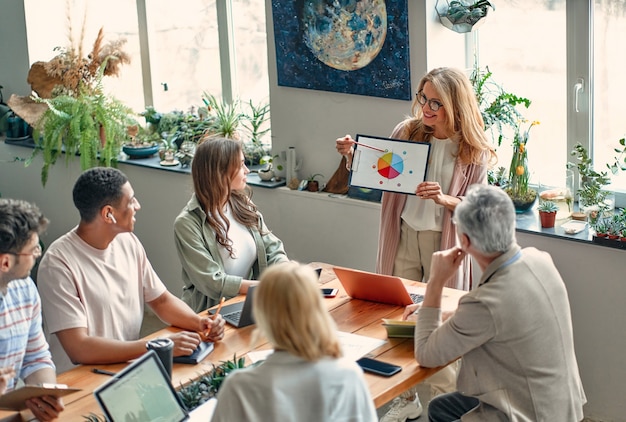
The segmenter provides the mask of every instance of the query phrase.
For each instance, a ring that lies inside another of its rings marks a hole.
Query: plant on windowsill
[[[495,10],[495,6],[488,0],[455,0],[447,1],[439,7],[439,0],[437,0],[435,7],[441,23],[447,28],[458,33],[467,33],[477,28],[484,20],[490,8]]]
[[[574,147],[570,154],[576,157],[577,163],[567,162],[567,169],[577,168],[579,176],[579,187],[577,192],[580,210],[586,214],[590,225],[597,232],[596,224],[601,221],[601,217],[609,207],[606,200],[609,195],[608,191],[604,189],[611,182],[607,172],[598,172],[593,169],[593,163],[586,148],[582,144],[578,143]]]
[[[521,124],[527,120],[521,120],[516,127],[513,145],[513,154],[509,170],[509,177],[505,191],[513,201],[517,213],[521,213],[525,212],[531,208],[535,202],[537,197],[537,191],[529,187],[529,174],[527,152],[527,142],[529,138],[529,134],[532,127],[540,123],[537,121],[532,121],[525,131],[521,131]]]
[[[305,179],[307,180],[307,184],[306,189],[307,190],[311,192],[318,192],[319,190],[319,183],[316,179],[316,177],[323,177],[323,175],[321,174],[314,174]]]
[[[67,48],[60,48],[57,56],[45,63],[38,62],[32,65],[29,75],[29,82],[33,77],[33,102],[45,105],[34,126],[34,137],[37,145],[27,164],[31,164],[34,157],[41,152],[43,156],[43,165],[41,175],[42,184],[46,185],[50,166],[55,164],[62,151],[66,152],[66,159],[68,163],[72,155],[79,153],[82,170],[99,165],[115,166],[122,146],[128,140],[127,127],[137,124],[133,117],[133,111],[116,98],[104,93],[103,78],[109,75],[117,76],[121,65],[130,62],[130,56],[122,50],[125,39],[105,43],[103,29],[99,30],[91,52],[83,58],[82,37],[77,45],[72,44]],[[46,87],[55,86],[51,90]]]
[[[470,78],[483,120],[485,127],[485,131],[489,131],[495,147],[501,146],[502,142],[507,136],[507,129],[517,129],[519,121],[523,119],[523,115],[517,110],[517,105],[522,105],[527,109],[532,102],[528,99],[506,91],[503,86],[494,80],[493,74],[488,67],[482,68],[479,67],[476,60],[474,65]]]
[[[541,201],[538,208],[539,215],[540,219],[541,227],[546,228],[553,228],[555,224],[556,216],[558,210],[558,206],[552,201]]]

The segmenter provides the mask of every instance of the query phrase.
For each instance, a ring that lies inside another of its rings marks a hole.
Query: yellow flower
[[[516,167],[516,175],[520,176],[523,175],[525,171],[524,172],[524,167],[520,165]]]
[[[524,153],[525,148],[525,144],[520,144],[519,151],[520,149],[520,153]]]

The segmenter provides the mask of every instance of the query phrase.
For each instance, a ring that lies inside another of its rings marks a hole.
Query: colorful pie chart
[[[391,152],[387,152],[378,159],[377,168],[379,174],[383,177],[389,179],[393,179],[403,173],[404,167],[404,162],[402,158],[398,155]]]

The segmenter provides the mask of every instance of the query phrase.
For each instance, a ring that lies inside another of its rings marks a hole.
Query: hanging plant
[[[483,22],[490,8],[495,9],[494,5],[490,1],[486,0],[471,1],[467,0],[453,0],[439,6],[439,0],[437,0],[436,6],[436,10],[439,17],[440,21],[445,27],[458,33],[465,33],[470,32],[475,29]]]

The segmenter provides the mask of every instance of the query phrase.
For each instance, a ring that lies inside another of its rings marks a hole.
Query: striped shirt
[[[12,280],[8,285],[7,293],[0,295],[0,367],[12,367],[17,375],[22,380],[38,370],[48,367],[55,369],[42,328],[42,322],[40,298],[36,286],[30,277],[24,279]],[[15,378],[8,383],[8,391],[15,387]]]

